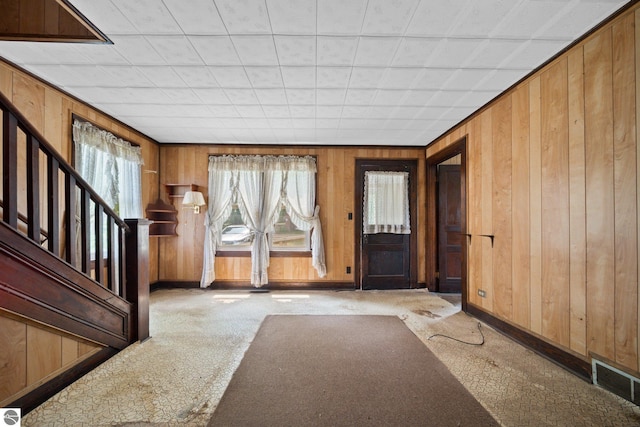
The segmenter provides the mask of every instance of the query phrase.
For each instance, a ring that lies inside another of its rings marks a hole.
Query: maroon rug
[[[481,426],[499,426],[492,417],[418,338],[395,316],[348,316],[279,315],[267,316],[241,362],[210,421],[209,426]]]

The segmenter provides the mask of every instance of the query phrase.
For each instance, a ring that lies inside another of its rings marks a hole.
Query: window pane
[[[250,250],[253,239],[253,236],[250,231],[243,221],[237,204],[233,204],[231,213],[228,219],[223,223],[223,227],[221,241],[221,250]]]
[[[278,251],[278,250],[287,251],[310,250],[310,240],[308,231],[300,230],[291,220],[283,203],[280,208],[278,219],[274,226],[274,232],[271,238],[271,250]]]

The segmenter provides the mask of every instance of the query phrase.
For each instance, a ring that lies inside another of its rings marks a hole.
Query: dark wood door
[[[461,191],[460,165],[439,165],[438,170],[438,251],[439,279],[438,292],[461,293],[462,253]]]
[[[355,217],[356,241],[356,260],[358,264],[356,270],[356,283],[362,289],[403,289],[417,287],[417,224],[416,219],[417,201],[417,162],[412,160],[369,160],[357,159],[356,164],[356,213]],[[363,226],[364,176],[366,171],[398,171],[409,172],[409,203],[411,234],[395,234],[389,233],[363,234]]]

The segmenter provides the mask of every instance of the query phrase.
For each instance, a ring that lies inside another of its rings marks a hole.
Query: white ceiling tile
[[[450,90],[469,90],[475,87],[493,71],[490,69],[462,69],[456,71],[451,74],[451,78],[444,84],[440,85],[440,88]]]
[[[218,87],[218,84],[209,67],[182,66],[173,67],[174,70],[190,88],[201,88]]]
[[[262,107],[266,117],[271,118],[277,119],[288,118],[290,117],[289,107],[286,105],[263,105]]]
[[[504,59],[509,57],[522,46],[522,41],[518,40],[510,40],[490,39],[483,42],[478,46],[474,54],[470,55],[465,63],[465,65],[475,68],[496,68],[506,61]]]
[[[323,129],[335,129],[339,127],[341,119],[332,118],[334,119],[326,118],[317,118],[316,121],[316,128]]]
[[[281,71],[286,88],[315,88],[316,82],[316,67],[281,67]]]
[[[378,90],[375,98],[372,105],[400,105],[402,98],[407,94],[407,90],[384,90],[380,89],[382,90]]]
[[[497,91],[504,90],[512,85],[527,74],[525,71],[519,70],[504,70],[496,70],[492,72],[474,88],[480,90],[493,90]]]
[[[118,52],[114,45],[81,44],[79,43],[73,46],[83,58],[87,58],[91,63],[105,65],[124,65],[129,64],[125,57]]]
[[[370,105],[377,91],[378,90],[372,89],[357,89],[352,88],[348,89],[345,101],[345,105]]]
[[[233,44],[230,37],[225,35],[226,36],[192,36],[188,38],[206,65],[241,65],[241,61],[236,52],[235,46]]]
[[[265,89],[259,88],[255,88],[254,91],[261,105],[262,104],[286,104],[287,100],[285,91],[283,88]]]
[[[369,0],[365,16],[362,30],[363,34],[374,35],[403,35],[420,0],[397,0],[393,1],[385,0]]]
[[[389,118],[400,119],[412,119],[416,117],[421,111],[423,107],[409,106],[398,106],[387,113]]]
[[[362,105],[363,106],[358,106],[344,105],[342,112],[342,118],[365,118],[370,117],[370,107]]]
[[[347,91],[345,87],[341,89],[317,89],[316,94],[317,100],[317,104],[322,105],[334,105],[343,104],[345,97]]]
[[[469,7],[468,3],[476,0],[447,0],[446,2],[432,1],[421,1],[406,31],[406,35],[417,36],[437,36],[435,37],[447,36],[455,25],[458,18]]]
[[[353,0],[349,1],[339,0],[326,0],[318,2],[317,19],[317,28],[318,34],[325,35],[356,35],[360,34],[366,8],[367,0]]]
[[[243,67],[211,67],[210,70],[221,87],[242,88],[250,88],[251,84]]]
[[[411,90],[403,100],[403,104],[409,106],[420,106],[425,105],[429,102],[436,92],[437,91],[431,90]]]
[[[495,91],[468,91],[461,97],[456,105],[459,106],[463,106],[474,107],[478,108],[482,106],[488,102],[497,95]]]
[[[476,37],[483,37],[491,33],[504,18],[518,3],[511,0],[485,0],[481,1],[472,1],[467,6],[463,16],[462,15],[456,26],[449,35],[453,36]]]
[[[316,36],[289,36],[277,35],[273,37],[275,42],[279,64],[285,66],[311,66],[316,64]]]
[[[494,28],[490,34],[494,37],[498,37],[507,38],[509,37],[527,39],[541,30],[541,23],[546,23],[550,21],[555,21],[556,17],[560,13],[568,6],[570,2],[554,0],[542,0],[530,1],[520,2],[511,12],[511,14]]]
[[[373,89],[377,88],[385,73],[386,69],[381,67],[353,67],[353,68],[349,84],[349,88]]]
[[[308,118],[293,118],[292,121],[294,128],[301,129],[311,129],[315,128],[315,117],[314,119]]]
[[[241,60],[244,65],[279,65],[272,35],[264,36],[241,36],[237,35],[232,37],[232,41],[236,49]]]
[[[234,89],[226,88],[225,93],[229,99],[233,104],[240,105],[249,105],[257,103],[257,99],[252,89]]]
[[[282,118],[270,118],[269,121],[270,125],[272,129],[292,129],[293,127],[292,121],[290,118],[284,117]]]
[[[231,102],[226,95],[224,90],[217,88],[205,89],[197,88],[193,89],[194,93],[198,96],[203,103],[208,104],[230,104]]]
[[[315,104],[315,89],[293,89],[287,88],[286,91],[289,104],[298,105],[311,105]]]
[[[391,115],[395,109],[395,107],[391,106],[373,106],[369,108],[369,116],[370,118],[381,119],[386,119],[391,116]]]
[[[147,39],[149,42],[164,59],[167,64],[172,65],[202,65],[203,61],[191,44],[188,38],[182,35],[174,35],[170,36],[148,36]]]
[[[114,44],[115,49],[132,64],[141,65],[163,65],[166,63],[162,56],[157,52],[145,37],[136,35],[124,36],[110,37]]]
[[[455,104],[464,96],[465,92],[463,91],[447,90],[449,91],[439,91],[430,99],[429,106],[447,107]]]
[[[397,37],[361,37],[359,41],[354,63],[357,66],[386,66],[390,64],[394,56],[401,39]]]
[[[155,0],[138,0],[134,1],[124,0],[111,0],[117,7],[134,25],[141,33],[152,34],[182,34],[181,29],[163,2],[159,2]]]
[[[434,52],[440,41],[440,39],[421,38],[412,37],[402,38],[402,39],[391,64],[394,66],[417,67],[422,67],[427,63]]]
[[[585,28],[590,29],[602,21],[604,17],[609,15],[628,2],[624,1],[611,2],[607,1],[596,1],[583,0],[570,3],[569,7],[564,9],[563,12],[556,15],[556,19],[544,22],[541,29],[536,35],[542,38],[556,38],[573,39],[580,36],[584,31]]]
[[[167,88],[162,90],[168,97],[170,103],[185,104],[198,104],[202,102],[200,98],[189,88]]]
[[[151,81],[141,72],[137,68],[129,66],[98,66],[97,71],[104,73],[110,77],[111,81],[107,86],[134,87],[148,87],[152,86]]]
[[[257,105],[236,105],[235,107],[240,116],[246,118],[264,118],[265,115],[261,106]]]
[[[226,29],[218,13],[215,5],[212,0],[189,0],[188,2],[183,0],[163,0],[169,11],[181,28],[185,34],[227,34]]]
[[[412,88],[414,81],[420,76],[422,69],[420,68],[400,68],[394,67],[392,68],[388,68],[385,74],[379,83],[379,88],[390,89],[405,89]]]
[[[251,83],[254,88],[283,88],[283,79],[279,67],[245,67],[247,75]]]
[[[451,76],[455,71],[455,69],[449,69],[443,68],[439,69],[435,68],[433,69],[423,69],[415,80],[413,84],[413,89],[432,89],[436,90],[440,89],[443,85]]]
[[[317,67],[317,78],[316,83],[318,88],[347,88],[352,68],[350,67]]]
[[[547,60],[554,56],[558,52],[564,48],[567,43],[562,41],[531,40],[533,41],[527,41],[522,44],[518,48],[513,50],[510,55],[505,55],[505,59],[501,64],[502,67],[526,69],[532,69],[541,65]]]
[[[317,36],[317,66],[351,66],[353,63],[358,43],[358,37],[323,36]]]
[[[340,118],[342,113],[342,106],[339,105],[335,106],[317,106],[316,111],[316,117],[321,118]]]
[[[466,63],[468,58],[472,55],[481,44],[483,40],[471,39],[446,39],[441,41],[429,61],[428,66],[432,67],[447,68],[457,68]]]
[[[316,107],[313,105],[289,105],[290,116],[293,118],[314,118],[316,114]]]
[[[80,0],[73,0],[74,7],[78,10],[94,24],[99,29],[106,34],[112,35],[121,34],[136,34],[138,31],[131,21],[118,9],[115,4],[110,1]]]
[[[271,23],[271,28],[275,34],[294,34],[298,35],[307,34],[315,34],[316,30],[316,0],[267,0],[268,13]]]
[[[270,128],[270,126],[268,120],[264,118],[260,118],[252,117],[249,118],[245,117],[245,122],[247,127],[251,129],[266,129]]]
[[[235,106],[229,105],[207,105],[207,107],[211,113],[211,117],[220,118],[230,118],[241,117],[237,110]]]
[[[440,117],[440,119],[447,120],[452,120],[457,122],[461,121],[475,111],[475,108],[469,107],[453,107],[444,112]]]
[[[269,34],[271,31],[270,24],[266,7],[264,0],[215,0],[220,15],[230,35],[231,34]]]

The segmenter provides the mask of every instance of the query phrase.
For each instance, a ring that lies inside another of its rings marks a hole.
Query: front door
[[[356,164],[356,205],[355,214],[356,260],[358,264],[356,270],[356,282],[361,289],[403,289],[416,287],[417,277],[417,225],[416,218],[417,200],[417,162],[413,160],[371,160],[357,159]],[[365,235],[363,223],[364,184],[366,171],[378,171],[409,172],[409,211],[411,234],[378,233]]]
[[[438,292],[461,293],[461,275],[462,271],[461,258],[462,252],[461,201],[461,190],[460,165],[438,165],[438,251],[439,279]]]

